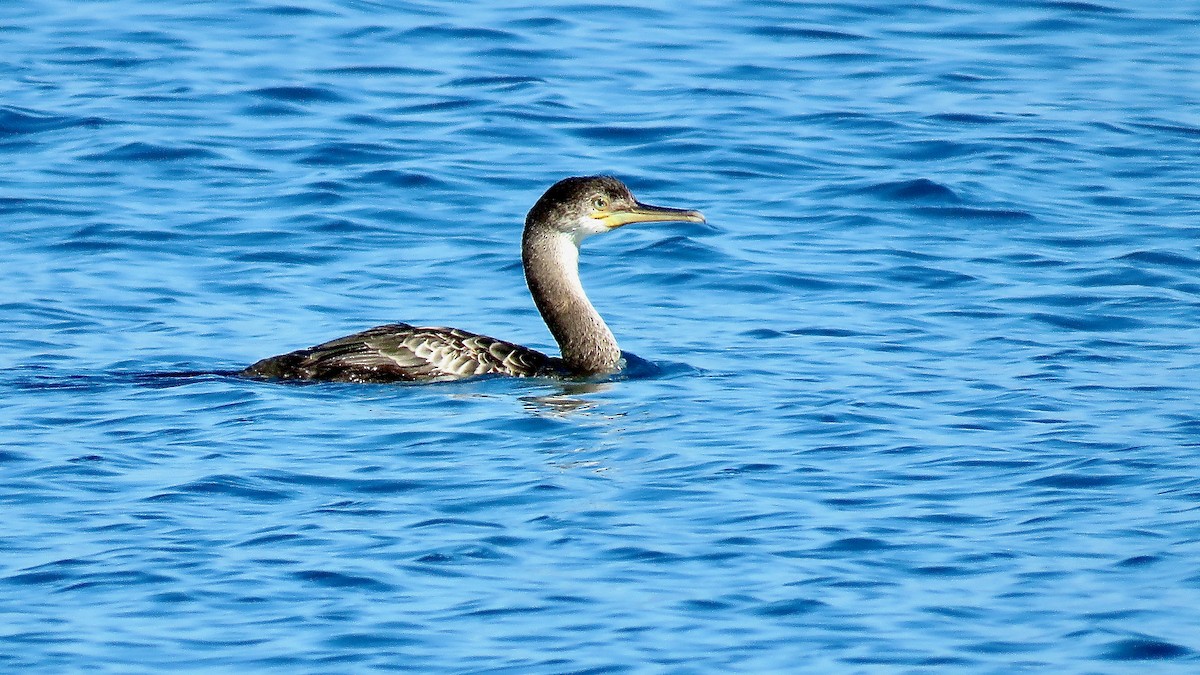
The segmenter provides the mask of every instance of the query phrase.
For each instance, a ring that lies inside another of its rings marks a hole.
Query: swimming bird
[[[624,362],[615,338],[584,292],[578,272],[579,245],[586,238],[633,223],[657,221],[706,222],[699,211],[653,206],[638,202],[623,183],[608,175],[565,178],[548,189],[527,214],[522,239],[522,260],[528,288],[540,313],[559,346],[561,357],[553,357],[517,344],[453,328],[414,326],[402,323],[384,325],[308,348],[261,360],[240,372],[243,376],[292,380],[322,380],[356,382],[439,381],[489,374],[514,376],[583,377],[617,372]]]

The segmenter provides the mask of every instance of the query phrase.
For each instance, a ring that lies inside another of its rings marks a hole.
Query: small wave
[[[928,116],[926,119],[934,121],[956,123],[954,124],[987,125],[998,124],[1007,121],[1004,117],[993,115],[970,114],[964,113],[941,113]]]
[[[0,106],[0,137],[34,134],[54,130],[80,127],[95,128],[108,124],[103,118],[95,117],[74,117],[49,114],[27,109],[10,106]]]
[[[950,270],[945,270],[923,265],[902,265],[888,271],[886,275],[888,279],[906,284],[911,284],[926,288],[950,288],[965,285],[978,280],[973,276]]]
[[[200,148],[161,145],[143,142],[132,142],[104,152],[88,154],[80,158],[85,160],[109,162],[170,162],[219,157],[215,152]]]
[[[320,144],[315,151],[299,160],[300,163],[311,166],[344,166],[362,164],[385,164],[398,159],[397,153],[391,148],[378,144],[340,142]]]
[[[753,613],[768,617],[785,617],[805,615],[829,606],[827,604],[819,600],[806,598],[800,598],[773,602],[757,608]]]
[[[955,220],[1018,222],[1036,221],[1037,219],[1033,214],[1019,210],[970,208],[966,207],[915,207],[911,211],[923,216],[936,219]]]
[[[1142,328],[1146,325],[1144,321],[1128,317],[1098,314],[1091,314],[1084,316],[1072,316],[1042,313],[1035,313],[1029,318],[1057,327],[1074,331],[1089,332],[1120,332]]]
[[[361,575],[323,570],[307,570],[293,573],[294,578],[330,588],[350,588],[383,591],[393,590],[392,585],[382,581]]]
[[[908,180],[883,182],[860,189],[860,193],[875,195],[889,200],[909,202],[926,202],[959,203],[961,200],[953,190],[937,182],[924,178]]]
[[[278,86],[254,89],[246,92],[251,95],[268,99],[290,103],[342,102],[346,98],[329,88],[312,86]]]
[[[923,140],[901,143],[887,153],[892,157],[912,161],[928,161],[950,159],[985,154],[993,151],[994,145],[976,142],[965,142],[946,140]]]
[[[258,481],[233,475],[214,475],[206,478],[179,485],[148,498],[148,501],[172,501],[188,495],[214,495],[244,499],[256,502],[279,502],[291,499],[295,494],[290,491],[273,489],[260,485]]]
[[[1117,257],[1115,260],[1136,262],[1188,270],[1200,268],[1200,259],[1195,258],[1171,251],[1144,250],[1134,252]]]
[[[380,169],[366,172],[358,176],[359,181],[369,183],[409,189],[446,189],[452,186],[444,180],[425,173],[421,173],[391,169]]]
[[[428,25],[411,29],[400,35],[399,39],[403,41],[417,41],[430,40],[434,41],[453,40],[467,40],[484,42],[489,44],[511,42],[523,42],[516,34],[503,30],[473,27],[465,27],[446,25]]]
[[[1192,650],[1177,644],[1153,639],[1138,638],[1122,640],[1109,644],[1102,657],[1109,660],[1122,661],[1163,660],[1180,658],[1193,654]]]
[[[759,25],[748,30],[751,34],[770,38],[833,41],[853,41],[866,40],[865,36],[857,34],[841,31],[773,25]]]
[[[659,142],[691,133],[691,129],[687,127],[671,126],[586,126],[576,129],[574,133],[581,138],[589,140],[615,141],[639,143]]]

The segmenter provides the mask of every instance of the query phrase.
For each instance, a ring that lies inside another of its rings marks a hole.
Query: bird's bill
[[[639,203],[634,208],[604,212],[598,212],[593,216],[611,230],[632,223],[670,221],[691,222],[702,223],[706,222],[704,217],[699,211],[655,206]]]

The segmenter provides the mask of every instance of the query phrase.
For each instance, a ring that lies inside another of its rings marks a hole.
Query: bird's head
[[[661,221],[706,222],[699,211],[655,206],[638,202],[622,182],[610,176],[568,177],[551,186],[531,209],[526,220],[527,227],[535,225],[553,228],[571,236],[577,244],[587,237],[612,230],[632,223]]]

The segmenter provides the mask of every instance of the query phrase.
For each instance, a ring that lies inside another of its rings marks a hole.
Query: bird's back
[[[519,345],[453,328],[420,327],[398,323],[380,326],[309,348],[261,360],[242,371],[244,376],[284,379],[360,382],[430,381],[458,379],[477,375],[498,374],[513,376],[545,376],[562,374],[561,360]]]

